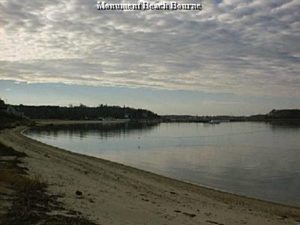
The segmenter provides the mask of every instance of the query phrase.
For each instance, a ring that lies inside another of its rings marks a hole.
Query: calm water
[[[288,204],[300,206],[300,126],[278,125],[246,122],[242,123],[225,123],[214,125],[190,123],[146,125],[136,124],[102,125],[86,125],[62,126],[34,129],[27,132],[28,136],[48,144],[67,149],[72,151],[102,158],[150,171],[163,175],[201,185],[249,196]]]

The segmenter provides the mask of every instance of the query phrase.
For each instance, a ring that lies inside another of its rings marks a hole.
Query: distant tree
[[[100,105],[100,107],[89,107],[84,105],[83,103],[78,106],[61,107],[57,106],[30,106],[22,105],[14,106],[18,112],[22,112],[28,117],[34,119],[69,119],[73,120],[86,119],[95,119],[108,117],[113,118],[122,118],[126,117],[132,119],[155,119],[160,117],[158,115],[150,111],[142,109],[136,109],[128,107],[124,108],[119,106],[114,106]]]
[[[5,104],[4,99],[3,101],[0,97],[0,106],[4,106]]]

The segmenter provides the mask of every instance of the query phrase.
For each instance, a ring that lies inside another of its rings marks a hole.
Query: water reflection
[[[287,129],[300,130],[300,121],[282,121],[278,120],[280,121],[272,121],[268,123],[270,124],[272,129]]]
[[[88,135],[98,136],[101,138],[117,137],[125,136],[131,133],[143,133],[148,132],[153,129],[160,124],[156,123],[112,123],[102,124],[82,124],[54,125],[56,126],[51,125],[40,127],[35,127],[31,129],[29,133],[37,135],[43,135],[52,136],[56,137],[60,135],[67,135],[72,138],[72,136],[79,136],[80,138],[84,138]]]
[[[225,123],[217,125],[195,124],[124,124],[102,125],[86,125],[50,127],[31,130],[28,135],[41,141],[77,152],[119,162],[171,177],[215,188],[259,198],[300,206],[300,127],[280,124],[260,123],[248,123]]]

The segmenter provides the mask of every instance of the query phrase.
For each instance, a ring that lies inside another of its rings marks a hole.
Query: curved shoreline
[[[300,209],[300,207],[298,206],[286,204],[279,202],[270,201],[270,200],[261,199],[249,196],[236,193],[203,185],[174,178],[159,174],[149,171],[138,168],[128,165],[106,159],[105,159],[98,157],[74,152],[70,150],[54,146],[37,140],[26,135],[25,132],[30,129],[30,127],[26,127],[19,133],[22,135],[32,141],[34,141],[50,147],[53,148],[73,154],[78,155],[84,157],[92,158],[96,160],[101,160],[102,162],[106,162],[111,164],[115,164],[117,166],[125,167],[128,169],[136,170],[154,176],[158,176],[164,179],[168,179],[170,181],[176,182],[180,182],[186,185],[190,185],[203,190],[202,191],[206,190],[216,194],[218,193],[221,195],[232,195],[227,197],[233,197],[239,197],[243,199],[247,199],[251,201],[258,201],[262,203],[264,203],[281,206],[284,207],[288,207],[298,209]],[[62,123],[64,122],[56,124],[54,125],[68,125],[72,123]],[[46,126],[49,124],[41,124],[41,126]],[[77,123],[80,124],[84,124],[84,120],[83,123]],[[109,121],[106,123],[110,123]]]
[[[147,218],[150,224],[210,224],[210,220],[217,224],[241,224],[241,220],[249,224],[295,224],[300,223],[300,208],[237,195],[192,184],[159,175],[99,158],[75,153],[36,141],[22,134],[26,127],[21,127],[0,132],[0,141],[20,151],[24,151],[28,156],[26,162],[31,175],[41,175],[50,185],[49,190],[54,193],[64,194],[63,202],[69,207],[80,211],[98,223],[115,224],[127,222],[123,224],[139,224]],[[89,193],[80,202],[74,194],[74,189],[84,189],[83,193]],[[105,213],[99,216],[99,210],[103,212],[103,207],[106,208]],[[120,196],[121,201],[116,196]],[[81,183],[82,179],[86,182]],[[82,204],[85,206],[83,210]]]

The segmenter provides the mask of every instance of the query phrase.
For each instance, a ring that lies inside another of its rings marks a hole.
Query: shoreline
[[[24,151],[29,157],[24,161],[31,175],[39,175],[49,183],[49,192],[56,194],[63,194],[62,202],[71,209],[79,211],[84,215],[97,223],[112,224],[141,224],[146,220],[148,224],[277,224],[300,224],[300,208],[239,195],[209,188],[181,181],[107,160],[72,152],[42,143],[21,134],[29,127],[19,127],[14,129],[5,130],[0,132],[0,141],[20,151]],[[84,193],[82,198],[78,199],[74,193],[78,188]],[[101,213],[105,207],[105,213]]]
[[[74,154],[80,156],[102,161],[102,162],[106,162],[110,164],[114,164],[117,166],[124,167],[127,169],[134,170],[137,172],[141,172],[149,175],[161,177],[163,179],[169,180],[170,182],[181,183],[192,186],[196,188],[202,189],[202,191],[215,192],[213,194],[228,195],[228,198],[233,197],[239,198],[251,201],[255,201],[259,202],[273,205],[277,205],[280,207],[287,207],[300,210],[300,206],[291,205],[279,202],[269,200],[261,199],[253,197],[232,192],[203,185],[170,177],[153,172],[138,168],[118,162],[116,162],[98,157],[74,152],[70,150],[58,147],[41,142],[26,135],[25,132],[31,128],[27,127],[20,131],[20,134],[27,138],[31,141],[37,142],[46,146],[57,149],[57,150],[64,151],[70,154]],[[66,122],[56,123],[54,125],[84,124],[84,121],[75,121],[74,123],[70,122]],[[102,124],[114,123],[114,121],[108,121]],[[40,126],[47,126],[50,124],[46,123],[44,124],[40,124]],[[122,122],[115,122],[118,123],[124,123]],[[100,123],[102,122],[97,122]],[[89,124],[91,123],[86,123]]]
[[[114,124],[125,123],[129,122],[129,119],[123,119],[105,120],[64,120],[50,119],[46,120],[42,119],[43,120],[35,120],[33,121],[37,123],[37,126],[57,125],[69,125],[88,124]]]

